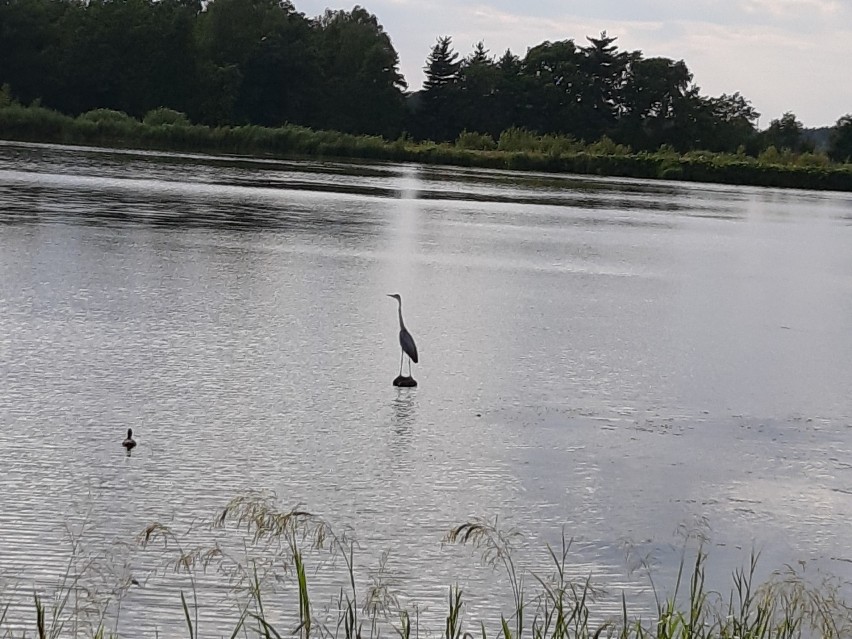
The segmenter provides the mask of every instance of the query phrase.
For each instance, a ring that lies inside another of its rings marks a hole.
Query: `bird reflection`
[[[410,390],[403,388],[399,388],[396,398],[392,401],[393,415],[393,423],[394,433],[400,437],[404,437],[408,435],[416,417],[416,411],[415,396]]]

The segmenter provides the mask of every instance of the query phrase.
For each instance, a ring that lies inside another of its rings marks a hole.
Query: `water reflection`
[[[397,388],[395,396],[392,403],[393,413],[393,425],[394,433],[402,439],[410,435],[410,430],[416,419],[416,390],[408,388]]]

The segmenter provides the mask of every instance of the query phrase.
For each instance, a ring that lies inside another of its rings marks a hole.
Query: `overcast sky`
[[[414,0],[364,0],[360,4],[378,17],[400,55],[400,68],[412,89],[420,89],[426,57],[438,36],[452,35],[455,50],[465,56],[480,39],[495,56],[509,48],[522,58],[528,48],[544,41],[571,39],[585,46],[585,36],[596,36],[603,30],[616,37],[620,50],[641,50],[645,57],[662,56],[685,61],[705,97],[740,91],[761,114],[760,129],[790,110],[808,127],[833,125],[841,115],[852,112],[852,0]],[[354,4],[332,4],[333,0],[294,0],[296,9],[312,17],[320,14],[327,8],[351,10]]]

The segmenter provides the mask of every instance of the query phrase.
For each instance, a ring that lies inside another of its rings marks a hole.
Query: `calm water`
[[[571,570],[607,588],[601,609],[618,611],[622,590],[641,601],[648,593],[646,578],[627,569],[637,556],[651,556],[665,578],[680,559],[679,527],[700,527],[709,538],[710,578],[726,589],[726,575],[760,548],[765,573],[793,561],[852,580],[852,393],[852,195],[570,177],[414,166],[263,161],[0,143],[0,587],[15,602],[9,614],[14,625],[31,614],[31,591],[57,584],[70,554],[69,528],[105,580],[138,579],[122,600],[117,630],[128,636],[174,635],[183,628],[178,592],[187,580],[157,569],[164,557],[132,546],[136,535],[156,519],[182,530],[249,489],[274,492],[282,508],[301,505],[357,537],[360,579],[390,550],[387,566],[405,603],[440,621],[448,586],[459,581],[468,596],[466,619],[475,624],[508,597],[508,582],[465,549],[440,545],[445,531],[473,516],[493,518],[524,533],[517,556],[521,566],[542,569],[545,545],[572,536]],[[392,387],[399,363],[394,292],[401,292],[406,323],[420,349],[416,390]],[[213,637],[234,627],[220,575],[199,576],[202,626]],[[337,577],[322,571],[314,577],[318,593],[339,587]],[[119,446],[128,426],[140,437],[131,458]]]

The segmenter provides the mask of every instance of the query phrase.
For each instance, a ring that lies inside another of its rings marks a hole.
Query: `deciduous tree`
[[[839,118],[831,133],[828,154],[834,160],[840,162],[852,162],[852,112]]]
[[[803,135],[804,127],[802,123],[798,121],[794,113],[787,111],[781,118],[772,120],[766,131],[762,132],[761,137],[762,146],[766,147],[773,146],[779,150],[786,149],[796,152],[803,150]]]
[[[320,22],[319,46],[322,71],[322,112],[325,116],[320,126],[346,132],[380,134],[390,137],[398,136],[403,122],[404,108],[402,91],[407,85],[399,70],[399,57],[389,37],[374,15],[356,5],[352,11],[327,11]]]

